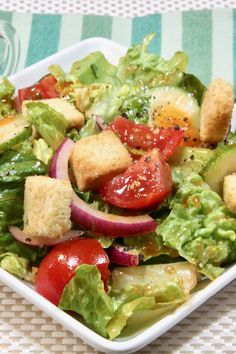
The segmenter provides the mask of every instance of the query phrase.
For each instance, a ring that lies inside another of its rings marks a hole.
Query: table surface
[[[235,296],[236,290],[236,280],[209,300],[197,310],[168,332],[138,353],[164,354],[171,353],[175,354],[200,353],[208,354],[223,353],[231,354],[236,353],[236,300]],[[10,289],[0,283],[0,311],[1,315],[0,328],[0,353],[27,354],[76,353],[92,354],[98,352],[87,345],[28,302]],[[134,1],[126,0],[105,0],[101,1],[95,0],[83,1],[67,0],[39,1],[23,0],[0,0],[0,10],[27,12],[35,12],[95,14],[129,17],[167,11],[227,7],[232,8],[236,7],[236,0],[202,0],[198,1],[190,0],[158,0],[138,0]]]

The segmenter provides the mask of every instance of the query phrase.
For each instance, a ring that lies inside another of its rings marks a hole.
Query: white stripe
[[[18,71],[22,70],[25,66],[28,48],[30,38],[32,19],[32,14],[28,13],[23,14],[21,13],[13,13],[12,22],[13,27],[15,28],[19,36],[20,40],[20,57],[19,62],[17,67],[17,71]]]
[[[165,58],[165,59],[169,59],[176,51],[178,51],[182,50],[182,13],[180,12],[175,12],[171,13],[163,13],[162,16],[162,29],[161,52],[161,56]]]
[[[112,33],[111,38],[112,40],[121,44],[127,47],[130,47],[131,43],[132,29],[132,22],[130,19],[115,17],[113,18],[112,29]]]
[[[61,20],[60,40],[59,43],[59,50],[61,50],[75,44],[80,41],[82,32],[83,16],[81,15],[72,16],[71,14],[69,15],[62,15]]]
[[[221,9],[220,11],[214,10],[212,12],[213,20],[212,43],[212,78],[222,78],[233,83],[233,20],[233,13],[231,9]]]

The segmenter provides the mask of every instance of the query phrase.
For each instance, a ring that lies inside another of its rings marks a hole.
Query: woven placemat
[[[235,296],[236,290],[236,280],[222,290],[189,316],[161,337],[137,353],[166,354],[193,354],[197,353],[208,354],[215,354],[219,353],[232,354],[236,354],[236,300]],[[14,354],[44,354],[79,353],[90,354],[98,352],[85,344],[34,306],[5,286],[0,284],[0,311],[1,315],[0,330],[0,353],[5,354],[9,353]]]
[[[236,290],[236,281],[234,281],[179,324],[148,346],[137,353],[165,354],[170,353],[177,354],[200,353],[209,354],[222,353],[231,354],[236,353],[236,300],[235,296]],[[81,353],[90,354],[98,352],[91,348],[24,299],[7,287],[0,283],[0,353],[23,354]],[[97,1],[93,0],[88,1],[62,0],[47,1],[15,0],[0,0],[0,10],[24,12],[53,13],[72,13],[106,15],[129,17],[167,11],[225,7],[236,8],[236,1],[222,0],[179,1],[165,0],[155,1],[150,0],[146,1],[140,0],[133,1],[127,0],[116,1],[112,0]]]

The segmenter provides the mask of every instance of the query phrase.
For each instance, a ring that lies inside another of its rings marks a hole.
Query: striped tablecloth
[[[150,50],[158,53],[162,56],[168,58],[177,50],[184,50],[189,56],[189,70],[201,79],[207,85],[212,78],[221,77],[236,83],[236,78],[234,74],[236,67],[236,23],[236,10],[230,9],[216,9],[214,10],[204,10],[155,14],[131,19],[119,17],[88,15],[75,15],[67,14],[61,15],[0,12],[0,18],[11,23],[16,29],[20,37],[21,47],[21,56],[17,67],[18,71],[25,67],[37,62],[48,56],[81,40],[91,37],[107,37],[128,47],[133,43],[139,43],[146,34],[153,31],[157,33],[155,40],[151,43]]]

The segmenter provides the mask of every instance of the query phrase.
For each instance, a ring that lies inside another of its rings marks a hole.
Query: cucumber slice
[[[236,171],[236,143],[231,145],[227,145],[223,146],[216,150],[216,153],[214,157],[210,159],[202,171],[201,174],[204,180],[211,188],[213,190],[219,194],[222,195],[223,184],[223,180],[225,176],[230,174]]]
[[[155,89],[152,94],[151,101],[151,105],[149,111],[150,125],[160,127],[174,127],[177,125],[185,131],[185,137],[191,140],[199,140],[200,118],[200,108],[197,101],[194,96],[183,89],[177,87],[169,86],[163,86]]]
[[[209,160],[214,156],[215,152],[215,150],[207,149],[208,148],[187,147],[179,147],[171,157],[168,162],[169,162],[171,166],[175,167],[176,166],[181,166],[184,171],[189,173],[191,172],[195,172],[197,173],[201,171]]]
[[[0,121],[0,153],[2,153],[19,143],[26,139],[31,135],[32,131],[32,130],[28,123],[22,119],[18,119],[13,117],[9,117],[1,120]]]

